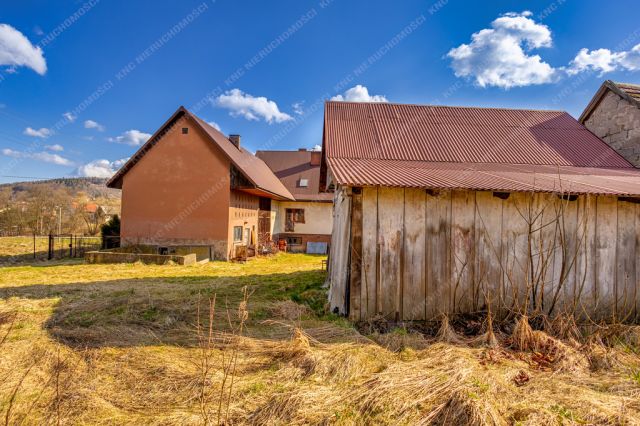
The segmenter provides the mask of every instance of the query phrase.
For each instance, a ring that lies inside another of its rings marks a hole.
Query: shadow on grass
[[[326,292],[322,287],[325,277],[324,271],[303,271],[285,274],[229,276],[149,277],[54,285],[34,285],[0,288],[0,300],[20,306],[20,299],[44,301],[50,301],[54,312],[45,322],[43,326],[54,339],[72,347],[120,347],[157,345],[196,346],[196,327],[199,302],[201,322],[207,323],[209,312],[209,298],[216,295],[215,326],[216,331],[227,331],[234,320],[242,297],[242,288],[246,285],[251,293],[249,300],[249,320],[247,324],[247,335],[260,338],[284,338],[282,330],[263,324],[263,320],[270,317],[270,309],[277,300],[295,300],[306,304],[316,312],[322,311],[326,300]]]

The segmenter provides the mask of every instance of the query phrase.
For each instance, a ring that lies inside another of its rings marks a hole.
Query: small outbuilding
[[[516,312],[563,313],[630,320],[640,315],[640,170],[566,112],[372,103],[326,102],[321,169],[321,188],[334,193],[334,223],[329,264],[330,309],[358,321],[381,315],[390,320],[430,320],[442,314],[464,314],[490,310],[500,317]]]

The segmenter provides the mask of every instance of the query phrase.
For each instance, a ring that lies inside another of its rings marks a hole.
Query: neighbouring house
[[[181,106],[126,163],[108,182],[109,188],[122,188],[121,225],[121,245],[126,246],[135,245],[160,254],[196,253],[198,259],[211,259],[226,260],[239,257],[244,258],[271,241],[271,201],[294,201],[293,196],[261,159],[255,156],[241,146],[240,136],[232,134],[228,137]]]
[[[595,134],[606,142],[636,167],[640,167],[640,85],[625,83],[618,83],[608,80],[603,83],[578,120]]]
[[[319,190],[321,152],[301,149],[297,151],[257,151],[256,156],[264,161],[294,197],[296,201],[277,201],[272,204],[272,226],[271,230],[274,240],[285,240],[287,245],[287,250],[294,252],[326,253],[331,239],[332,225],[332,205],[333,195]]]
[[[639,318],[640,302],[640,171],[566,112],[370,103],[326,102],[320,187],[334,191],[334,219],[328,277],[331,309],[359,321],[381,315],[390,320],[431,320],[442,314],[464,314],[489,310],[500,318],[517,313],[571,314],[624,321]]]

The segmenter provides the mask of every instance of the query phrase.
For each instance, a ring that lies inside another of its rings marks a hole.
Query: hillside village
[[[99,226],[109,220],[112,216],[120,213],[120,193],[105,186],[106,179],[94,178],[73,178],[0,185],[0,236],[36,235],[47,235],[51,233],[69,233],[91,235],[98,235]]]

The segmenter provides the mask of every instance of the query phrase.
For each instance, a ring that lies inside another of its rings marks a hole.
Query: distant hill
[[[120,200],[121,191],[117,189],[106,188],[106,183],[108,179],[102,178],[95,178],[90,177],[86,178],[62,178],[46,180],[9,183],[5,184],[0,184],[0,191],[9,189],[14,194],[35,188],[39,186],[49,188],[57,188],[66,190],[66,192],[76,195],[80,193],[84,193],[89,197],[93,199],[99,199],[97,198],[116,200]]]

